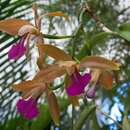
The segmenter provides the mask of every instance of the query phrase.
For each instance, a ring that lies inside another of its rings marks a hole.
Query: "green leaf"
[[[43,130],[48,126],[51,121],[51,116],[50,116],[47,104],[43,104],[45,105],[40,105],[40,109],[39,116],[35,119],[37,120],[34,120],[31,126],[31,130]]]
[[[93,114],[93,126],[94,130],[100,130],[101,129],[98,123],[96,115],[96,110]]]
[[[74,130],[81,130],[83,125],[89,116],[91,114],[95,111],[96,107],[93,103],[92,105],[86,106],[84,108],[82,112],[81,112],[79,117],[76,123],[75,122]]]
[[[117,30],[117,33],[122,37],[127,40],[130,41],[130,23],[124,23],[126,24],[122,24]]]
[[[114,35],[116,35],[116,33],[112,32],[101,32],[92,37],[88,40],[86,42],[84,45],[81,49],[81,50],[78,55],[78,59],[81,59],[86,56],[91,55],[91,51],[93,48],[94,47],[97,45],[100,45],[105,43],[106,39]]]
[[[126,23],[125,23],[121,25],[120,25],[118,29],[121,31],[125,30],[129,31],[130,29],[130,22]]]
[[[90,39],[87,44],[89,44],[91,49],[96,45],[99,44],[105,43],[105,40],[110,36],[112,36],[116,34],[113,32],[101,32],[97,34]]]

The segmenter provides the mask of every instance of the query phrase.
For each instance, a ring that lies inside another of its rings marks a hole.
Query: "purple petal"
[[[26,48],[24,46],[25,37],[22,37],[19,42],[13,45],[9,51],[8,54],[9,59],[17,59],[23,56],[26,51]]]
[[[79,95],[84,92],[84,90],[80,85],[72,84],[71,86],[67,87],[66,92],[67,90],[68,95],[71,96]]]
[[[91,79],[91,74],[89,73],[87,73],[83,75],[82,78],[82,82],[83,86],[86,86],[89,82]]]
[[[72,83],[68,88],[67,86],[66,90],[69,96],[74,96],[79,95],[84,92],[84,89],[91,79],[91,75],[87,73],[88,74],[82,75],[84,76],[80,75],[80,73],[79,72],[75,72],[72,76],[71,79],[72,77]]]
[[[32,119],[38,115],[38,111],[37,104],[36,99],[35,101],[32,97],[27,100],[21,99],[17,102],[17,108],[18,112],[20,112],[22,116],[26,118],[27,119]]]
[[[95,96],[96,90],[96,85],[93,85],[87,92],[87,97],[89,98],[93,98]]]

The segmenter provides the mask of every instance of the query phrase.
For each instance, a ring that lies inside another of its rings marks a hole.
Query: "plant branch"
[[[128,7],[119,12],[119,16],[120,15],[124,13],[129,9],[130,9],[130,6],[128,6]]]
[[[107,32],[112,32],[109,28],[104,25],[97,16],[95,12],[91,9],[87,3],[83,4],[83,10],[92,17],[95,21],[98,27],[100,27],[102,31]]]
[[[114,122],[116,123],[119,128],[122,128],[122,125],[121,125],[115,120],[111,117],[105,112],[101,111],[101,109],[99,108],[97,108],[98,112],[99,110],[101,114],[102,114],[113,121]]]

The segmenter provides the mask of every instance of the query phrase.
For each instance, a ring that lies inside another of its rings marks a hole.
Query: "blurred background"
[[[62,11],[69,16],[69,21],[67,21],[63,18],[59,17],[44,17],[42,21],[42,32],[46,34],[57,35],[75,35],[75,37],[71,39],[45,39],[45,43],[56,45],[58,47],[63,49],[70,54],[78,59],[80,59],[87,55],[101,55],[107,58],[116,60],[122,64],[121,70],[118,75],[118,83],[113,85],[113,89],[108,91],[104,89],[99,86],[99,88],[94,99],[92,100],[88,100],[88,102],[93,102],[100,106],[100,111],[97,110],[92,114],[89,117],[85,122],[81,130],[126,130],[130,129],[129,121],[130,105],[129,101],[130,101],[130,58],[129,60],[130,52],[129,53],[130,47],[128,42],[118,37],[102,35],[93,40],[92,48],[88,50],[87,46],[89,42],[97,33],[101,32],[101,28],[97,27],[95,20],[90,16],[86,14],[82,14],[82,6],[86,1],[92,9],[97,15],[102,23],[106,26],[111,30],[115,31],[120,25],[124,23],[129,22],[130,18],[130,0],[0,0],[0,20],[11,18],[20,18],[29,20],[33,23],[32,3],[37,3],[38,9],[39,14],[43,14],[47,12]],[[59,88],[54,91],[58,97],[61,108],[61,124],[59,128],[55,126],[50,116],[46,100],[42,98],[39,103],[39,106],[41,114],[35,119],[31,121],[25,120],[17,113],[16,108],[16,103],[19,98],[19,93],[15,92],[11,87],[11,84],[16,83],[30,79],[32,79],[38,70],[36,63],[36,60],[38,56],[37,51],[35,46],[35,42],[30,40],[30,46],[31,52],[29,57],[27,58],[24,56],[18,60],[14,61],[10,61],[7,54],[12,44],[18,40],[18,37],[13,37],[2,32],[0,32],[0,130],[68,130],[72,130],[72,126],[78,118],[81,110],[87,105],[81,101],[81,108],[75,108],[72,113],[72,107],[68,101],[67,96],[62,91],[64,86],[62,78],[57,79],[53,84],[54,87],[61,84],[62,88]],[[47,63],[53,63],[53,60],[47,57],[46,60]],[[73,45],[76,46],[74,53],[72,50]],[[124,128],[124,124],[128,126],[128,129]]]

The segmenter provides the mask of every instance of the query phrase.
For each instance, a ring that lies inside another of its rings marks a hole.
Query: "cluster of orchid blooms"
[[[113,81],[113,71],[118,70],[120,66],[119,64],[105,58],[98,56],[87,56],[82,59],[79,63],[73,60],[71,56],[67,54],[62,50],[54,46],[49,44],[45,44],[40,31],[41,27],[41,20],[43,16],[60,16],[67,17],[61,12],[55,12],[47,13],[41,16],[38,15],[36,6],[33,6],[34,15],[35,21],[35,26],[30,23],[26,20],[18,19],[9,19],[0,21],[0,30],[12,35],[16,35],[20,36],[20,40],[16,43],[12,45],[8,53],[9,60],[17,60],[29,52],[29,40],[31,35],[34,35],[36,38],[36,45],[38,49],[39,55],[37,62],[38,68],[39,66],[39,71],[33,79],[28,81],[24,81],[18,84],[14,84],[13,87],[16,90],[22,92],[22,98],[18,100],[17,104],[17,108],[21,115],[27,119],[32,119],[38,115],[38,109],[37,102],[40,96],[44,93],[46,94],[52,118],[56,124],[58,124],[60,115],[58,103],[56,97],[54,93],[49,86],[56,78],[65,75],[65,76],[69,85],[65,87],[66,92],[70,99],[78,100],[78,96],[84,93],[88,98],[93,98],[95,94],[97,83],[107,89],[111,89]],[[49,65],[45,63],[44,58],[45,54],[55,59],[57,63]],[[89,69],[89,73],[81,74],[79,70],[84,70]]]

